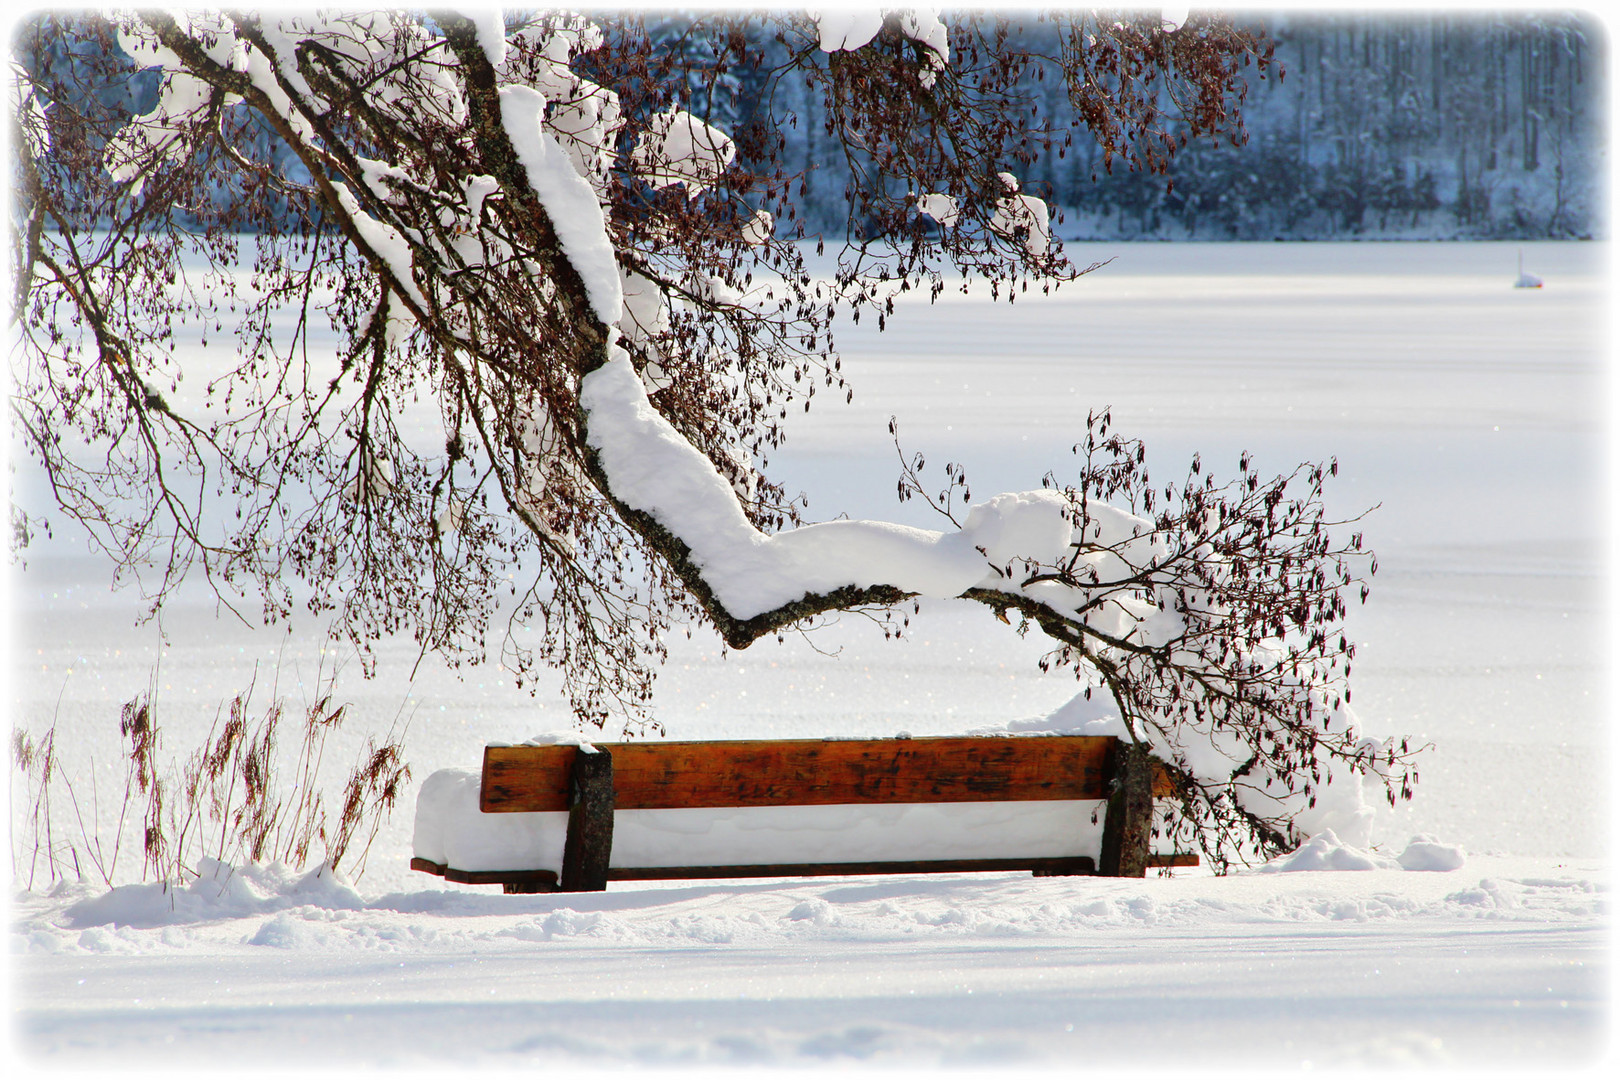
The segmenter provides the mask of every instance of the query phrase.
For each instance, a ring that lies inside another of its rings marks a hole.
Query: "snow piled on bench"
[[[1099,857],[1101,838],[1101,803],[1093,799],[1033,802],[694,808],[616,811],[610,867],[619,868],[1084,856]],[[479,772],[446,768],[427,777],[418,795],[413,856],[468,872],[546,869],[560,871],[568,817],[566,812],[485,814],[479,810]]]

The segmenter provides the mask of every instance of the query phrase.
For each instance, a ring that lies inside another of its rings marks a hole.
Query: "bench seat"
[[[860,740],[755,740],[487,747],[481,774],[446,769],[429,777],[419,793],[413,868],[468,884],[501,884],[507,892],[600,889],[609,881],[1026,870],[1043,876],[1118,872],[1118,841],[1110,854],[1107,833],[1123,827],[1119,778],[1125,756],[1119,739],[1092,736],[1017,736]],[[1145,854],[1139,865],[1195,865],[1195,856]],[[1169,780],[1156,769],[1155,795],[1170,794]]]

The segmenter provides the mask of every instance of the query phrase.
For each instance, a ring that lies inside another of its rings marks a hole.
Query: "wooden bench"
[[[608,881],[1025,870],[1041,875],[1142,876],[1148,866],[1197,866],[1197,855],[1149,853],[1153,797],[1173,794],[1162,764],[1116,738],[1091,736],[1026,736],[619,743],[582,748],[570,745],[491,746],[485,749],[478,805],[483,813],[568,812],[561,872],[531,867],[469,871],[414,857],[412,868],[468,884],[501,884],[507,893],[602,891]],[[1087,855],[954,859],[761,863],[752,865],[610,866],[616,810],[827,806],[844,805],[1042,802],[1052,800],[1107,800],[1099,858]]]

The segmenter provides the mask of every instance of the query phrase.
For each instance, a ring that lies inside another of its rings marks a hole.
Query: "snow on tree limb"
[[[1208,18],[1168,35],[1154,14],[1099,27],[1079,15],[1061,25],[1061,55],[1025,53],[990,20],[945,28],[932,14],[702,17],[668,39],[633,16],[597,25],[578,17],[393,13],[38,19],[31,23],[33,100],[50,103],[22,147],[27,241],[16,245],[25,342],[13,413],[66,510],[132,575],[160,562],[154,604],[192,572],[234,598],[256,589],[268,620],[292,616],[294,580],[308,585],[307,605],[363,650],[380,635],[404,632],[453,661],[487,659],[493,612],[515,605],[500,657],[523,680],[543,664],[558,669],[582,723],[648,720],[652,678],[676,623],[707,620],[736,649],[830,611],[886,609],[914,597],[965,597],[1048,634],[1057,665],[1117,700],[1125,733],[1170,760],[1180,785],[1178,822],[1220,862],[1236,851],[1272,852],[1321,822],[1334,776],[1407,794],[1406,748],[1367,743],[1350,724],[1343,594],[1362,586],[1360,540],[1330,539],[1317,466],[1265,481],[1245,457],[1237,480],[1218,486],[1196,466],[1182,486],[1150,483],[1141,450],[1093,419],[1072,481],[970,502],[958,466],[937,502],[904,458],[901,493],[933,500],[951,526],[936,532],[880,522],[802,522],[801,503],[766,476],[789,409],[849,394],[831,338],[835,317],[888,319],[899,294],[958,274],[1010,290],[1078,278],[1052,237],[1047,202],[1014,179],[1063,133],[1030,134],[1022,80],[1037,69],[1066,80],[1103,148],[1156,168],[1174,149],[1158,99],[1139,92],[1147,69],[1201,102],[1186,130],[1230,132],[1242,65],[1270,57],[1252,37]],[[822,98],[829,147],[849,164],[851,238],[830,278],[810,273],[797,201],[805,180],[779,165],[790,116],[770,83],[791,76]],[[199,395],[180,401],[175,325],[234,321],[241,355]],[[121,110],[96,104],[137,69],[156,70],[153,97]],[[341,345],[322,369],[305,320],[325,317]],[[289,341],[276,318],[302,313]]]
[[[580,175],[542,124],[546,102],[542,95],[530,87],[510,85],[499,90],[502,121],[514,149],[527,172],[529,183],[544,205],[561,242],[565,254],[585,286],[598,319],[606,325],[618,321],[623,305],[619,271],[596,194],[584,176]]]
[[[735,144],[728,135],[682,109],[672,109],[653,118],[637,144],[632,159],[641,177],[656,189],[682,183],[690,197],[695,197],[719,180],[736,156]]]
[[[731,485],[652,406],[625,353],[615,348],[611,361],[582,380],[581,404],[589,419],[587,440],[597,451],[614,496],[630,507],[647,512],[686,546],[717,600],[734,620],[746,621],[814,595],[884,586],[912,596],[954,598],[975,587],[996,588],[994,562],[1060,558],[1070,542],[1065,499],[1050,491],[998,496],[973,508],[963,528],[947,534],[879,521],[837,521],[808,525],[768,535],[748,521]]]

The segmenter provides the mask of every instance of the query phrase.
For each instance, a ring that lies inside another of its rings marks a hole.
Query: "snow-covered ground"
[[[49,1067],[172,1063],[427,1066],[447,1062],[526,1069],[566,1058],[575,1064],[743,1065],[861,1063],[910,1066],[1111,1063],[1118,1067],[1440,1065],[1567,1068],[1601,1049],[1606,991],[1601,877],[1590,862],[1554,868],[1547,860],[1484,858],[1459,873],[1348,872],[1133,881],[1000,875],[687,884],[551,898],[480,895],[426,888],[365,898],[327,886],[239,880],[223,899],[211,880],[168,903],[133,895],[73,919],[61,898],[29,898],[16,906],[30,951],[14,960],[18,1044]],[[118,913],[135,925],[103,922]]]
[[[1130,882],[1000,875],[616,886],[601,896],[509,897],[409,872],[412,787],[353,889],[252,868],[171,897],[36,885],[14,899],[11,985],[16,1051],[38,1068],[195,1062],[429,1064],[480,1058],[493,1065],[654,1063],[976,1065],[1113,1061],[1126,1065],[1458,1064],[1509,1069],[1590,1061],[1607,1042],[1607,602],[1605,590],[1606,246],[1535,244],[1199,245],[1088,245],[1078,257],[1115,260],[1079,284],[1008,307],[976,294],[905,304],[884,335],[848,327],[840,340],[857,399],[803,416],[773,471],[810,495],[812,517],[876,517],[929,526],[925,510],[896,506],[887,417],[897,415],[905,448],[965,464],[976,495],[1035,487],[1049,469],[1062,477],[1086,410],[1111,404],[1118,429],[1144,437],[1157,476],[1174,477],[1194,450],[1227,474],[1244,448],[1273,470],[1336,454],[1342,467],[1334,505],[1350,514],[1380,503],[1363,527],[1381,562],[1369,607],[1355,613],[1357,713],[1373,733],[1411,732],[1435,743],[1415,802],[1381,819],[1374,840],[1392,856],[1417,832],[1464,846],[1461,870],[1198,875]],[[897,644],[861,618],[724,657],[712,635],[678,642],[659,685],[658,714],[671,737],[936,734],[1003,725],[1052,712],[1074,693],[1070,678],[1038,673],[1039,640],[1020,640],[977,608],[933,603]],[[36,550],[12,583],[12,721],[36,733],[55,716],[71,740],[67,763],[119,788],[117,706],[146,687],[155,662],[169,749],[181,750],[254,669],[297,703],[337,661],[320,655],[318,626],[288,638],[219,621],[199,596],[165,611],[166,646],[68,538]],[[430,668],[401,643],[385,645],[378,680],[343,671],[337,696],[354,703],[350,743],[403,717],[416,783],[439,767],[476,765],[482,745],[570,726],[560,697],[517,690],[494,668],[457,676]],[[1544,289],[1512,289],[1519,250]]]

